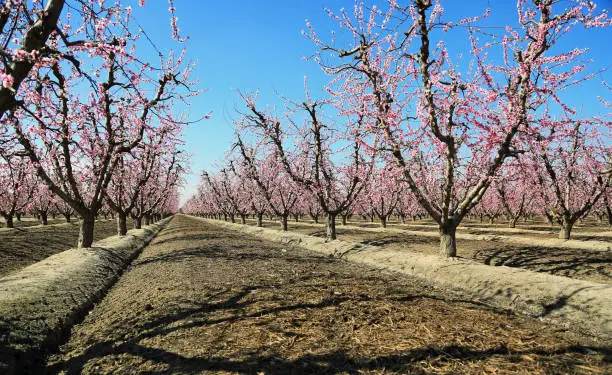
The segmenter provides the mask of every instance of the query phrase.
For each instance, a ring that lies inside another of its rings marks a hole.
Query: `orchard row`
[[[286,99],[281,107],[260,106],[256,94],[242,94],[244,109],[236,122],[237,136],[227,161],[216,174],[204,173],[199,193],[184,208],[188,212],[206,215],[242,216],[253,214],[261,218],[266,211],[280,217],[283,230],[290,214],[309,214],[317,221],[319,216],[327,217],[327,238],[336,238],[335,219],[349,215],[378,216],[383,224],[392,213],[402,216],[428,216],[439,225],[441,253],[447,256],[456,256],[456,229],[467,216],[505,216],[512,226],[524,215],[544,215],[561,226],[560,238],[569,239],[575,222],[590,213],[610,216],[610,186],[612,171],[610,140],[610,103],[602,98],[572,97],[573,89],[587,83],[594,77],[587,69],[588,51],[562,43],[573,33],[612,25],[605,11],[598,11],[592,2],[580,1],[518,0],[515,19],[506,28],[481,28],[490,12],[483,9],[483,16],[451,21],[444,18],[442,2],[417,0],[401,4],[391,0],[386,10],[357,4],[352,12],[329,13],[339,27],[327,40],[309,24],[307,35],[319,49],[313,58],[331,78],[326,90],[330,96],[315,100],[306,86],[305,99],[295,102]],[[465,38],[467,51],[445,42]],[[588,106],[594,114],[586,117],[577,106]]]
[[[47,0],[43,1],[4,1],[0,7],[0,22],[2,46],[0,104],[0,213],[10,225],[15,214],[26,211],[43,215],[56,211],[68,216],[74,213],[82,220],[78,247],[88,247],[92,245],[95,217],[102,211],[113,211],[118,216],[118,234],[126,234],[126,217],[131,216],[138,227],[143,218],[155,218],[178,209],[178,189],[181,184],[186,161],[180,150],[182,143],[180,135],[185,123],[184,117],[172,109],[198,92],[189,78],[193,66],[182,63],[183,54],[159,53],[159,61],[146,61],[143,49],[156,47],[132,17],[132,8],[119,2]],[[173,38],[180,42],[173,6],[170,0],[170,22]]]

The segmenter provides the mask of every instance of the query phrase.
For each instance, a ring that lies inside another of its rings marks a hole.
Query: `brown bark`
[[[92,246],[93,240],[95,220],[95,216],[90,213],[82,215],[80,225],[79,235],[77,247],[81,248],[88,248]]]
[[[383,215],[379,218],[380,220],[380,224],[382,228],[387,228],[387,217]]]
[[[440,225],[440,252],[442,256],[449,257],[456,257],[456,226],[452,223],[448,223],[444,226]]]
[[[49,0],[42,15],[29,29],[24,35],[21,42],[21,49],[29,53],[33,51],[40,51],[45,46],[50,34],[57,28],[57,23],[64,6],[64,0]],[[9,64],[9,72],[14,78],[12,87],[0,87],[0,116],[15,108],[17,102],[15,99],[15,95],[18,91],[21,84],[29,74],[36,61],[29,59],[24,59],[21,61],[14,61]]]
[[[571,232],[576,221],[576,219],[568,218],[569,217],[564,217],[561,221],[561,228],[559,233],[559,237],[560,239],[569,240],[571,237]]]
[[[14,226],[13,215],[4,215],[4,216],[6,223],[7,228],[14,228]]]
[[[287,218],[288,220],[288,215],[284,214],[286,215],[281,215],[280,219],[281,227],[283,231],[287,231],[288,229]]]
[[[121,212],[117,212],[116,221],[117,219],[117,231],[118,235],[123,236],[127,234],[127,216],[125,213]]]
[[[141,229],[142,225],[142,218],[140,217],[134,217],[133,220],[134,224],[134,228],[137,229]]]
[[[326,236],[327,240],[335,240],[336,238],[336,226],[335,224],[336,214],[329,213],[327,218],[326,231]]]

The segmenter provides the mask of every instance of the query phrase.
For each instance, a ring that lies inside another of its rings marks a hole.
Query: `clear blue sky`
[[[186,149],[192,156],[192,175],[188,176],[182,202],[194,193],[202,168],[211,169],[214,163],[222,159],[231,144],[233,133],[232,119],[236,118],[235,109],[242,109],[236,89],[246,92],[260,90],[261,104],[278,102],[275,92],[294,99],[303,98],[303,76],[308,76],[309,87],[313,95],[325,84],[326,78],[316,63],[302,59],[314,53],[314,44],[301,34],[307,18],[318,32],[324,33],[339,28],[326,16],[325,7],[337,12],[340,8],[353,9],[353,0],[175,0],[179,27],[182,34],[191,37],[187,43],[189,59],[198,62],[193,76],[200,79],[201,88],[209,90],[193,100],[190,110],[192,119],[196,119],[210,112],[213,118],[189,126],[185,133]],[[446,10],[444,20],[456,20],[461,17],[480,15],[485,7],[491,7],[492,13],[485,25],[502,26],[514,23],[516,18],[515,0],[445,0],[442,4]],[[148,0],[145,8],[134,7],[134,15],[160,49],[165,50],[174,45],[169,38],[170,31],[167,0]],[[590,48],[590,55],[594,60],[593,68],[610,67],[612,62],[612,29],[587,33],[579,32],[564,40],[560,48]],[[610,93],[599,88],[600,78],[579,93],[586,97],[585,102],[591,102],[597,94],[612,100]],[[612,0],[598,0],[598,8],[612,8]],[[377,4],[386,10],[386,1],[369,1],[365,4]],[[449,43],[457,46],[468,45],[467,41],[453,40]],[[608,83],[612,83],[612,73],[601,75]]]

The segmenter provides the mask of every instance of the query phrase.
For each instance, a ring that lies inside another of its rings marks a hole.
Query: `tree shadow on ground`
[[[425,371],[421,363],[435,361],[437,367],[442,367],[455,361],[468,361],[478,367],[478,362],[493,357],[505,357],[519,364],[534,354],[541,356],[539,360],[542,364],[546,363],[549,357],[575,353],[584,354],[596,351],[606,356],[605,362],[610,363],[612,356],[610,350],[572,346],[554,350],[546,350],[538,349],[518,351],[511,350],[503,345],[488,349],[478,350],[458,345],[449,345],[441,347],[427,347],[411,350],[406,350],[396,354],[381,356],[371,359],[362,359],[344,351],[334,351],[322,354],[305,354],[291,360],[272,355],[259,355],[255,353],[240,359],[232,359],[224,357],[188,357],[162,349],[149,347],[130,340],[116,345],[109,342],[97,344],[91,348],[91,354],[75,358],[75,361],[67,363],[66,375],[80,374],[84,363],[89,360],[106,356],[132,355],[157,364],[164,364],[166,368],[160,371],[147,371],[148,374],[165,374],[177,372],[187,372],[214,371],[247,374],[360,374],[364,371],[394,371],[413,374],[427,374],[431,371]],[[553,364],[560,373],[569,370],[571,362]],[[56,373],[60,368],[47,368],[47,373]]]
[[[326,374],[393,371],[418,374],[442,366],[452,367],[458,362],[475,368],[491,359],[532,365],[532,361],[539,361],[550,373],[568,373],[581,361],[575,354],[597,354],[610,359],[610,349],[559,344],[548,348],[534,344],[532,348],[510,349],[494,339],[481,340],[480,336],[491,335],[487,319],[470,321],[468,330],[475,326],[480,327],[474,335],[440,341],[421,341],[407,349],[377,350],[364,355],[360,350],[368,344],[355,346],[353,341],[336,339],[356,323],[364,330],[382,330],[393,325],[381,325],[391,312],[406,311],[406,327],[426,325],[442,336],[446,328],[441,327],[447,316],[455,311],[449,304],[440,304],[435,301],[470,304],[462,317],[475,317],[473,310],[492,310],[482,303],[441,297],[433,290],[417,285],[418,289],[392,283],[393,279],[359,269],[350,270],[342,264],[333,268],[331,264],[341,261],[312,255],[307,252],[283,252],[282,247],[234,240],[195,243],[192,247],[142,259],[133,268],[157,264],[162,275],[181,268],[172,266],[187,261],[193,262],[193,266],[208,270],[220,268],[217,274],[207,273],[195,289],[190,281],[168,288],[185,288],[153,301],[151,288],[137,297],[118,298],[113,309],[121,309],[121,314],[101,314],[95,317],[96,324],[107,322],[103,330],[83,330],[73,344],[68,344],[65,356],[38,372],[76,374],[108,364],[119,365],[124,372],[168,373],[229,372],[249,374],[296,374],[307,373]],[[216,347],[228,337],[246,340],[259,332],[282,332],[284,336],[304,337],[312,334],[314,328],[321,337],[328,337],[332,344],[321,341],[310,343],[297,350],[291,347],[290,356],[270,347],[269,340],[258,339],[246,344],[233,340],[231,352]],[[200,345],[201,351],[189,351],[185,344]],[[298,262],[304,265],[299,273],[294,273]],[[195,235],[194,240],[202,240],[207,233]],[[393,315],[396,323],[403,319],[401,315]],[[273,272],[281,275],[267,277],[266,272]],[[137,367],[144,364],[148,366],[144,371]],[[152,274],[147,267],[143,275]],[[522,334],[521,339],[532,339]]]
[[[298,285],[311,288],[322,287],[308,282],[319,274],[301,276],[276,284],[254,285],[245,286],[236,292],[226,289],[210,294],[203,301],[184,299],[175,302],[178,307],[148,316],[139,315],[121,322],[121,327],[134,327],[129,337],[118,334],[116,338],[91,344],[82,354],[46,368],[46,373],[56,373],[64,369],[69,374],[80,374],[89,362],[106,357],[127,354],[141,357],[145,360],[167,364],[170,371],[230,371],[242,373],[255,373],[255,369],[263,369],[267,373],[334,373],[343,372],[354,373],[366,369],[382,369],[394,364],[400,370],[408,370],[425,356],[448,356],[451,349],[458,353],[452,357],[456,359],[463,355],[482,356],[500,354],[493,351],[473,353],[467,348],[426,348],[406,354],[361,362],[341,352],[324,355],[307,355],[294,360],[287,360],[272,356],[260,356],[254,355],[247,359],[236,361],[226,358],[188,358],[175,353],[149,347],[142,344],[142,340],[165,336],[177,332],[224,323],[230,324],[249,319],[268,317],[273,321],[278,314],[285,312],[319,310],[346,304],[355,304],[368,301],[388,301],[407,302],[425,299],[467,303],[479,308],[491,309],[484,304],[460,299],[451,301],[434,295],[418,294],[407,295],[400,290],[392,292],[390,296],[347,295],[331,293],[317,302],[299,302],[287,304],[273,297],[259,298],[263,290],[271,291],[280,289],[283,285]],[[275,256],[265,257],[260,254],[254,257],[207,247],[206,251],[200,248],[186,249],[175,256],[158,257],[155,261],[171,263],[195,256],[232,259],[238,261],[244,257],[255,261],[271,259]],[[352,278],[324,285],[342,290],[340,283],[353,283]],[[313,256],[312,261],[334,261]],[[140,267],[145,262],[141,262],[133,267]],[[296,258],[312,258],[304,255]],[[343,275],[329,274],[334,277]]]
[[[374,238],[367,239],[359,242],[366,245],[377,246],[382,246],[390,244],[403,245],[412,245],[416,244],[423,245],[436,245],[439,243],[439,239],[436,237],[432,237],[422,236],[407,234],[399,234],[395,235],[385,235],[373,236]]]
[[[606,236],[600,235],[602,236],[594,235],[583,235],[579,233],[575,233],[577,234],[572,234],[571,239],[575,240],[588,241],[598,241],[609,242],[612,247],[612,239],[610,236]]]
[[[73,223],[72,225],[62,226],[53,225],[37,227],[35,231],[27,228],[17,228],[11,231],[6,231],[0,232],[0,277],[4,277],[29,265],[45,259],[50,256],[75,247],[78,239],[78,225]],[[94,240],[97,241],[115,234],[115,225],[104,222],[105,223],[96,223],[94,235]]]
[[[210,294],[206,302],[187,300],[179,301],[178,305],[191,305],[191,308],[179,308],[169,312],[151,316],[143,322],[141,315],[138,322],[125,321],[122,325],[133,325],[137,327],[129,337],[121,335],[109,340],[92,343],[80,354],[42,369],[38,373],[55,374],[63,370],[67,375],[80,374],[88,364],[109,357],[114,358],[127,355],[167,367],[162,371],[146,371],[150,374],[182,372],[221,371],[249,374],[263,373],[270,374],[336,374],[340,373],[359,374],[365,371],[388,370],[411,373],[424,373],[422,361],[434,361],[440,366],[461,360],[476,363],[495,356],[518,363],[531,355],[543,356],[538,361],[554,361],[548,357],[556,356],[553,366],[575,366],[575,359],[564,358],[564,354],[578,353],[585,354],[599,353],[605,357],[607,362],[612,361],[612,352],[607,348],[572,346],[556,349],[510,350],[503,345],[480,350],[465,346],[450,344],[440,347],[433,346],[401,351],[396,354],[384,355],[373,358],[364,358],[346,351],[336,350],[321,354],[307,354],[291,359],[263,353],[268,350],[264,342],[259,349],[234,358],[211,355],[191,357],[143,344],[148,339],[170,335],[176,332],[225,323],[231,324],[255,318],[269,317],[269,320],[259,323],[267,327],[281,312],[308,311],[367,301],[386,301],[390,300],[404,302],[426,299],[467,303],[489,309],[485,304],[463,300],[450,300],[425,294],[384,297],[337,295],[332,294],[318,302],[268,306],[279,301],[272,297],[261,299],[253,296],[253,292],[262,289],[278,289],[279,284],[246,286],[233,293],[224,290]],[[308,277],[303,277],[288,282],[292,284],[308,281]],[[285,332],[300,336],[294,332]],[[249,307],[254,308],[247,312]]]
[[[227,252],[228,244],[222,247],[217,245],[207,245],[185,248],[171,252],[167,252],[157,256],[145,257],[139,259],[134,262],[132,267],[141,266],[154,263],[159,263],[189,261],[195,258],[216,258],[228,261],[238,261],[242,262],[249,261],[263,261],[280,260],[284,262],[297,263],[313,260],[321,264],[337,262],[337,260],[317,254],[311,255],[306,254],[294,255],[286,249],[270,249],[268,253],[258,252],[260,253],[247,252],[243,246],[235,247],[232,252]],[[201,240],[202,236],[197,237]],[[292,246],[287,247],[292,249]]]
[[[492,248],[479,249],[474,252],[473,259],[488,265],[499,266],[517,267],[539,272],[543,272],[555,275],[576,278],[588,276],[598,276],[605,279],[612,279],[612,252],[602,252],[574,249],[552,248],[519,247],[498,245]]]

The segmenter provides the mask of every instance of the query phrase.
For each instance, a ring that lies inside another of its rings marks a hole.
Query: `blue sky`
[[[211,112],[212,118],[189,126],[185,133],[186,149],[192,156],[192,174],[187,177],[187,185],[183,193],[182,202],[194,193],[202,169],[212,169],[215,162],[222,160],[232,141],[233,131],[232,119],[236,118],[236,109],[242,109],[237,89],[246,92],[259,90],[261,104],[278,102],[275,92],[294,99],[303,98],[303,78],[308,75],[308,86],[314,96],[328,80],[314,61],[305,61],[304,57],[312,55],[315,50],[314,44],[301,34],[307,18],[321,34],[338,28],[329,18],[323,9],[337,11],[341,8],[352,9],[354,0],[227,0],[223,1],[199,0],[175,0],[179,27],[182,34],[190,37],[186,44],[188,49],[188,59],[198,62],[193,76],[200,79],[201,88],[208,90],[193,100],[189,111],[193,120]],[[515,0],[446,0],[441,3],[446,10],[444,20],[455,20],[460,17],[480,15],[485,7],[490,6],[493,12],[484,24],[501,27],[516,21]],[[145,8],[134,7],[134,16],[162,51],[177,45],[169,39],[170,31],[167,0],[148,0]],[[593,68],[611,67],[612,29],[587,33],[579,32],[564,40],[561,48],[590,48],[590,55],[594,60]],[[578,96],[606,95],[610,101],[609,93],[599,88],[600,78],[596,84],[582,89]],[[612,8],[612,0],[598,0],[599,8]],[[468,45],[466,40],[450,40],[453,45]],[[602,78],[612,83],[612,73],[603,73]],[[366,4],[377,4],[385,8],[386,1],[370,1]]]

